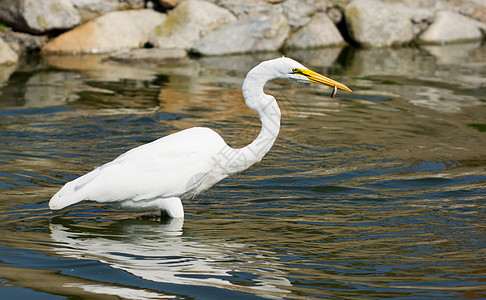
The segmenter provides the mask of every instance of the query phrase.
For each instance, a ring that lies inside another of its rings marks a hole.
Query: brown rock
[[[93,20],[59,36],[48,43],[42,50],[43,53],[102,53],[113,52],[121,49],[140,48],[148,41],[148,34],[153,28],[165,20],[166,15],[147,9],[143,10],[132,10],[111,12],[103,16]]]

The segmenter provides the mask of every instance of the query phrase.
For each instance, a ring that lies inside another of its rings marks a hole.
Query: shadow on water
[[[25,62],[16,68],[0,67],[0,279],[2,295],[20,298],[94,298],[159,299],[270,298],[274,299],[430,297],[443,298],[485,298],[485,208],[486,90],[484,46],[471,44],[440,47],[359,50],[336,48],[286,52],[311,68],[355,88],[356,92],[329,99],[330,91],[320,86],[277,81],[269,83],[265,89],[278,99],[283,112],[282,129],[276,144],[261,163],[236,176],[232,176],[199,197],[185,202],[186,220],[161,221],[155,217],[123,212],[114,207],[86,204],[52,214],[46,203],[63,183],[85,173],[129,149],[175,131],[194,126],[209,126],[219,132],[233,147],[245,145],[259,133],[259,119],[243,103],[239,87],[249,67],[280,54],[268,53],[251,56],[207,57],[181,60],[164,65],[134,65],[113,63],[100,56],[60,57],[52,56]]]

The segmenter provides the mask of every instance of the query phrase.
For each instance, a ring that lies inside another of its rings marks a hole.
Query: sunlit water
[[[282,129],[276,144],[260,164],[229,178],[202,195],[185,202],[186,219],[160,222],[156,214],[136,214],[120,211],[115,207],[87,204],[51,214],[47,202],[62,185],[131,148],[191,126],[208,126],[219,132],[231,146],[240,147],[250,142],[259,132],[259,119],[244,103],[239,90],[246,72],[260,61],[280,54],[189,59],[157,66],[149,63],[126,65],[106,61],[101,57],[59,57],[31,58],[17,67],[0,67],[0,292],[3,297],[46,299],[86,298],[119,299],[236,299],[391,298],[414,299],[429,297],[445,299],[486,298],[486,232],[485,227],[486,167],[486,48],[475,44],[417,49],[378,49],[370,50],[332,49],[286,53],[312,68],[356,89],[354,94],[340,92],[337,98],[330,99],[330,89],[321,86],[277,81],[267,84],[267,92],[277,97],[283,112]]]

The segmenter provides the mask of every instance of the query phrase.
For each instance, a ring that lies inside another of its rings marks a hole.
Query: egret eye
[[[303,74],[302,70],[297,68],[293,68],[292,71],[293,74]]]

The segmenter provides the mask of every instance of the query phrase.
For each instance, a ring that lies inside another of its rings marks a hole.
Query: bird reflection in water
[[[113,222],[101,222],[102,226],[94,227],[92,223],[85,223],[86,227],[79,223],[69,223],[61,218],[56,218],[50,225],[51,237],[55,242],[55,252],[65,257],[77,259],[93,259],[114,268],[123,270],[143,279],[156,282],[194,286],[207,286],[236,291],[255,293],[262,293],[280,298],[289,293],[286,288],[291,286],[290,281],[285,277],[285,273],[278,269],[278,264],[273,265],[268,261],[278,261],[271,258],[271,253],[267,251],[263,253],[252,253],[247,244],[228,243],[200,240],[192,235],[183,234],[183,218],[167,219],[161,222],[139,219],[129,219]],[[105,292],[102,285],[96,288],[90,287],[80,287],[92,292],[109,294],[114,292],[107,287]],[[250,262],[255,265],[260,265],[253,270],[249,270],[248,266]],[[238,262],[241,262],[241,269]]]

